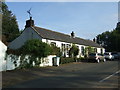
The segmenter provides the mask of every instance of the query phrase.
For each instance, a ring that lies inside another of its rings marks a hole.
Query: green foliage
[[[85,56],[87,57],[89,53],[95,53],[95,49],[93,47],[89,46],[87,47],[85,47]]]
[[[33,67],[33,61],[35,64],[35,66],[39,66],[40,62],[41,64],[41,59],[34,56],[26,55],[21,55],[20,58],[20,66],[17,68],[20,69]],[[29,58],[26,58],[27,57]]]
[[[81,58],[77,58],[77,62],[86,62],[87,60],[87,58],[85,57],[79,57]]]
[[[108,31],[104,32],[101,34],[97,35],[97,43],[102,45],[106,50],[107,51],[115,51],[120,52],[120,41],[119,43],[120,39],[120,27],[117,27],[117,28],[110,32]]]
[[[62,53],[60,50],[60,48],[53,45],[51,45],[51,54],[53,55],[57,55],[55,56],[61,57]]]
[[[46,57],[51,54],[51,50],[50,45],[46,44],[47,43],[41,42],[42,41],[35,39],[31,39],[33,40],[29,40],[26,42],[25,43],[20,49],[22,55],[24,52],[24,54],[33,56],[40,57],[38,58]]]
[[[18,68],[24,68],[33,67],[33,61],[37,67],[41,62],[41,58],[44,57],[46,57],[51,54],[51,49],[50,45],[47,44],[40,41],[41,40],[35,39],[33,39],[31,40],[26,41],[24,45],[20,48],[16,50],[9,50],[8,48],[7,53],[9,54],[18,55],[16,56],[21,56],[20,59],[20,67]],[[24,58],[27,56],[28,56],[28,59]]]
[[[18,56],[20,56],[20,67],[18,68],[24,68],[33,67],[33,61],[35,64],[35,66],[39,66],[39,65],[41,62],[41,58],[48,57],[46,56],[51,55],[53,54],[59,56],[60,54],[60,48],[56,47],[57,46],[52,46],[40,41],[41,40],[35,39],[30,40],[26,41],[24,45],[20,48],[16,50],[14,50],[8,49],[7,52],[8,54],[12,54]],[[28,58],[25,57],[27,56]],[[16,65],[16,60],[15,63]]]
[[[76,45],[72,45],[72,46],[69,51],[69,56],[74,57],[75,57],[79,54],[79,50],[77,46]]]
[[[6,2],[2,2],[2,32],[3,42],[10,42],[20,35],[18,26],[17,22],[16,17],[9,9],[8,11],[8,6],[4,3]]]
[[[60,64],[64,64],[68,63],[75,62],[75,58],[68,58],[70,57],[62,58],[64,57],[60,58]]]

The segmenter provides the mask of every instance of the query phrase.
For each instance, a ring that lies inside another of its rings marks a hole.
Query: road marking
[[[120,73],[120,70],[116,72],[111,75],[110,75],[107,77],[99,81],[100,82],[102,82],[110,78],[116,74]]]

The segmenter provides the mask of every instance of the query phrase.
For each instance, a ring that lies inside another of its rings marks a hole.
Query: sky
[[[27,12],[30,8],[32,8],[31,11],[32,17],[35,23],[35,25],[41,27],[55,31],[67,34],[71,35],[69,34],[73,31],[74,31],[76,36],[82,38],[87,39],[91,39],[91,40],[99,34],[100,34],[106,31],[110,31],[114,29],[115,28],[118,21],[118,2],[6,2],[6,3],[8,6],[9,10],[11,10],[13,14],[15,14],[17,19],[20,30],[25,28],[24,27],[27,19],[28,21],[29,17],[29,16]]]

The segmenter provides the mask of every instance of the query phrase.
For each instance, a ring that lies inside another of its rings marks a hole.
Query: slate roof
[[[33,30],[35,30],[42,38],[47,39],[53,40],[66,42],[71,43],[82,45],[90,46],[95,47],[103,48],[103,47],[96,43],[90,40],[83,39],[78,37],[73,38],[69,35],[61,33],[54,31],[39,27],[34,26],[33,28],[32,26]]]

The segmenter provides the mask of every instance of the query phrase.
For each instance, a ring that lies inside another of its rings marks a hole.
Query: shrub
[[[26,68],[31,67],[34,65],[31,63],[35,62],[35,65],[39,65],[41,62],[41,58],[47,57],[47,56],[51,54],[51,49],[50,45],[49,45],[45,43],[40,41],[41,40],[35,39],[30,40],[26,41],[24,45],[20,48],[15,50],[8,49],[7,53],[9,54],[18,55],[16,56],[21,56],[20,59],[20,67],[18,68]],[[26,62],[28,61],[24,59],[26,58],[24,57],[29,56],[29,62]]]
[[[61,57],[60,60],[60,64],[70,63],[71,62],[75,62],[75,58],[71,58],[67,57],[65,58]]]
[[[61,51],[60,53],[60,48],[56,46],[52,45],[51,46],[51,54],[53,55],[57,55],[55,56],[61,57],[62,53]]]
[[[87,62],[89,60],[85,57],[79,57],[81,58],[77,58],[77,62]]]
[[[51,52],[50,45],[49,45],[45,43],[40,41],[41,40],[35,39],[31,39],[33,40],[29,40],[26,42],[25,43],[20,49],[22,55],[23,54],[34,56],[41,58],[41,57],[45,57],[49,55],[50,55]]]
[[[79,49],[76,45],[72,45],[72,46],[69,51],[69,56],[74,57],[76,57],[79,53]]]

